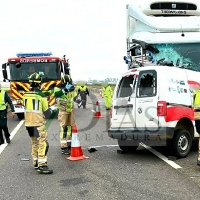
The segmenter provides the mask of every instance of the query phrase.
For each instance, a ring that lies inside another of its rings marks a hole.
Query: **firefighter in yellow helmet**
[[[86,108],[87,96],[88,95],[89,97],[89,91],[84,81],[82,81],[79,83],[80,85],[78,89],[78,94],[80,95],[81,99],[81,104],[78,105],[78,107],[79,109],[82,105],[84,110]]]
[[[102,85],[102,97],[103,97],[105,102],[106,110],[109,110],[111,108],[112,104],[112,100],[113,92],[111,87],[110,84],[109,86],[107,82],[103,82]]]
[[[200,89],[196,89],[198,90],[194,91],[193,96],[193,102],[194,114],[195,124],[196,130],[200,137]],[[199,141],[199,149],[197,161],[197,165],[200,166],[200,139]]]
[[[47,154],[49,146],[48,142],[47,141],[47,131],[45,126],[46,124],[45,116],[51,114],[48,106],[48,102],[47,99],[40,89],[41,80],[41,76],[37,73],[36,72],[32,74],[31,74],[29,78],[29,79],[31,90],[25,93],[23,97],[25,120],[25,126],[28,132],[32,142],[32,151],[31,156],[32,154],[34,168],[40,173],[45,174],[52,174],[53,170],[49,169],[47,165]]]
[[[71,139],[72,133],[72,127],[75,123],[74,106],[74,99],[77,95],[76,91],[75,93],[75,88],[72,82],[72,80],[70,76],[68,75],[63,75],[61,79],[61,85],[59,89],[59,87],[55,87],[54,90],[54,95],[57,99],[57,103],[59,111],[58,115],[58,119],[60,126],[60,139],[61,153],[66,155],[70,155],[70,149],[71,149],[68,143]]]

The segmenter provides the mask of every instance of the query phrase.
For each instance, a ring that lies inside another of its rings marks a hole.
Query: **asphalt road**
[[[157,200],[177,200],[200,199],[200,168],[196,166],[197,151],[192,151],[187,158],[173,161],[181,167],[176,169],[158,157],[142,146],[139,147],[135,153],[121,154],[117,154],[117,142],[107,137],[107,129],[109,126],[109,112],[105,110],[103,100],[98,97],[91,95],[91,99],[88,99],[87,109],[75,109],[77,127],[81,145],[84,155],[90,158],[77,161],[70,161],[65,158],[69,156],[61,155],[59,141],[59,125],[56,117],[51,123],[48,130],[50,147],[48,154],[48,166],[54,170],[54,174],[48,175],[38,174],[32,166],[32,162],[30,154],[31,148],[30,139],[25,129],[23,122],[17,119],[8,118],[9,129],[12,133],[11,140],[11,144],[0,146],[0,200],[26,200],[30,199],[59,200],[67,199],[88,200],[114,199]],[[95,104],[97,100],[100,102],[101,112],[103,118],[94,118]],[[98,151],[91,153],[88,152],[88,147],[94,146]],[[25,158],[30,160],[26,161],[21,161]],[[161,149],[160,153],[165,154]],[[19,130],[15,129],[16,126]]]

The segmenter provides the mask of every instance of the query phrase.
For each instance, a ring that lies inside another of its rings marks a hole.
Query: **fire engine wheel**
[[[192,145],[192,139],[190,133],[186,130],[177,130],[174,135],[173,139],[172,140],[172,151],[178,158],[182,158],[186,157],[189,153],[191,149]]]
[[[24,113],[17,113],[18,120],[19,118],[20,120],[24,119]]]
[[[132,152],[136,150],[138,147],[139,145],[140,144],[135,141],[129,140],[124,140],[118,139],[118,142],[119,148],[125,152]]]

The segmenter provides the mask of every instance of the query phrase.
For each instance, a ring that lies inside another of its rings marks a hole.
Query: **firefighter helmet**
[[[71,79],[70,75],[63,75],[61,79],[61,80],[63,84],[72,83],[72,79]]]
[[[35,72],[36,73],[31,74],[29,77],[29,82],[32,83],[41,83],[42,79],[40,75],[41,74],[39,74]]]

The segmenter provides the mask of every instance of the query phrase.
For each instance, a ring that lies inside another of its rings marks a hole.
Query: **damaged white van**
[[[152,146],[164,146],[168,145],[174,154],[178,157],[185,157],[189,153],[194,141],[197,141],[199,136],[195,129],[194,116],[192,105],[192,97],[191,90],[200,85],[198,82],[200,75],[200,73],[190,70],[167,66],[147,66],[129,70],[120,77],[114,91],[111,122],[111,126],[108,131],[109,138],[110,137],[118,140],[119,147],[123,150],[133,150],[137,148],[140,142]]]

